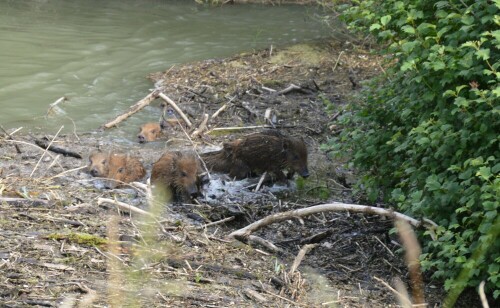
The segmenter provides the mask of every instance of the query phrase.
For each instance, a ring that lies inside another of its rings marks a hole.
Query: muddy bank
[[[277,245],[282,252],[277,253],[257,244],[247,245],[225,239],[229,233],[267,215],[331,201],[356,202],[351,187],[352,177],[340,162],[334,162],[318,149],[320,144],[340,129],[335,123],[349,96],[359,90],[363,81],[380,73],[379,59],[349,45],[323,42],[316,44],[261,51],[177,66],[149,76],[156,86],[176,102],[193,123],[192,129],[168,128],[162,139],[144,144],[137,143],[134,134],[127,140],[114,141],[113,132],[124,126],[124,122],[109,131],[55,137],[53,144],[80,154],[83,158],[57,156],[36,146],[35,139],[45,137],[14,133],[10,142],[4,133],[0,143],[0,198],[0,302],[7,307],[34,306],[133,306],[144,305],[182,307],[254,307],[312,307],[316,306],[385,307],[398,303],[391,291],[376,278],[390,283],[396,275],[406,281],[407,269],[398,251],[398,239],[389,233],[393,222],[383,218],[360,214],[332,213],[291,220],[266,227],[255,234]],[[266,184],[258,191],[253,191],[259,178],[234,181],[226,176],[214,174],[212,181],[204,186],[204,196],[191,204],[150,204],[142,187],[128,186],[111,190],[105,189],[85,169],[89,153],[98,148],[105,150],[114,149],[140,157],[149,175],[152,165],[164,151],[193,149],[203,152],[221,148],[222,143],[252,132],[261,131],[265,126],[304,139],[308,148],[310,177],[305,181],[298,177],[279,185]],[[115,199],[154,213],[154,217],[123,212],[99,198]],[[290,273],[290,267],[300,248],[311,243],[318,244],[307,255],[297,271]],[[426,292],[430,304],[440,304],[442,287],[427,281]],[[205,114],[209,117],[206,131],[198,136],[188,137],[200,124]],[[162,111],[159,99],[152,104],[158,107],[158,119]],[[225,105],[225,109],[212,118]]]

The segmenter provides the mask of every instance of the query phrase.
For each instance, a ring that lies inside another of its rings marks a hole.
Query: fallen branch
[[[116,200],[105,198],[98,198],[98,205],[101,206],[101,205],[106,203],[115,205],[117,207],[121,210],[128,212],[132,212],[137,213],[143,215],[153,216],[152,214],[136,207]]]
[[[356,212],[375,215],[385,216],[396,219],[400,219],[409,223],[415,227],[419,227],[423,226],[427,228],[434,228],[427,223],[419,221],[415,219],[400,213],[387,209],[369,206],[352,204],[340,203],[334,202],[336,203],[325,204],[274,214],[257,221],[241,229],[235,231],[228,235],[229,238],[247,238],[252,233],[260,229],[265,226],[278,222],[288,220],[294,218],[306,216],[322,212],[332,212],[343,211]]]
[[[158,94],[159,98],[160,97],[172,107],[181,117],[184,120],[188,127],[192,127],[192,124],[184,113],[177,105],[174,101],[164,94],[160,92]]]
[[[61,154],[66,157],[68,156],[80,159],[82,159],[82,156],[78,153],[65,149],[48,144],[50,143],[46,140],[40,139],[36,139],[35,142],[38,146],[45,150],[48,150],[55,153]]]
[[[102,126],[103,128],[108,129],[115,126],[129,117],[133,114],[139,111],[150,104],[151,102],[155,100],[158,96],[159,90],[155,90],[142,99],[135,104],[130,107],[128,111],[120,115],[113,120],[107,123]]]

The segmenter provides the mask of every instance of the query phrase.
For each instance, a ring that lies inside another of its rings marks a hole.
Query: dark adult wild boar
[[[88,159],[90,160],[89,173],[95,177],[99,177],[108,178],[109,180],[105,181],[105,188],[114,188],[118,186],[123,182],[127,183],[141,179],[145,174],[145,170],[141,162],[136,158],[128,155],[109,152],[93,152]]]
[[[277,131],[264,131],[266,132],[252,134],[229,144],[225,145],[225,148],[230,149],[232,157],[232,164],[230,172],[230,176],[240,179],[249,176],[252,172],[261,173],[266,171],[275,175],[278,181],[285,181],[287,177],[290,179],[296,171],[301,177],[308,177],[309,173],[307,165],[307,149],[303,140],[298,138],[284,135]],[[287,176],[283,173],[283,169],[289,170]]]
[[[225,143],[223,145],[223,149],[216,151],[204,153],[200,154],[200,156],[205,163],[209,171],[224,173],[230,173],[233,165],[233,156],[234,158],[233,151],[234,147],[238,145],[242,140],[238,139],[231,142]]]
[[[109,156],[108,172],[107,177],[108,179],[105,184],[105,187],[111,189],[121,185],[121,184],[136,181],[141,179],[145,176],[146,172],[143,165],[138,158],[131,156],[127,154],[116,154],[114,153]]]
[[[198,177],[199,164],[197,159],[194,154],[176,151],[164,153],[160,159],[155,163],[153,165],[151,176],[151,183],[157,187],[170,192],[174,201],[188,200],[199,195],[198,182]]]
[[[161,125],[158,123],[150,122],[152,123],[148,123],[144,124],[140,127],[140,131],[138,135],[137,134],[138,142],[142,143],[154,141],[162,137],[163,135],[163,131]]]

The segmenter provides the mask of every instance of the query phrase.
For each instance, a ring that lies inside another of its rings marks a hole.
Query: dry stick
[[[306,208],[300,209],[274,214],[257,221],[241,229],[235,231],[228,235],[229,238],[234,238],[237,236],[242,237],[246,237],[257,230],[265,226],[278,222],[298,217],[301,217],[313,214],[330,211],[334,212],[337,211],[342,211],[357,212],[376,215],[387,216],[393,218],[401,219],[408,222],[415,227],[425,226],[423,227],[430,228],[427,224],[405,215],[391,210],[375,207],[362,205],[350,204],[334,202],[334,203],[318,205]]]
[[[419,258],[421,253],[421,249],[416,236],[410,225],[406,222],[398,219],[395,223],[397,229],[402,243],[405,249],[405,260],[409,270],[412,293],[413,300],[415,304],[425,304],[424,287],[423,280],[421,271],[420,266]]]
[[[302,261],[304,257],[309,251],[317,246],[317,244],[307,244],[302,247],[294,260],[294,261],[289,272],[289,276],[292,276],[294,272],[295,272]]]
[[[112,204],[116,206],[120,209],[124,211],[131,212],[133,212],[144,215],[153,216],[152,214],[136,207],[116,200],[105,198],[98,198],[98,205],[100,206],[103,204],[107,203]]]
[[[152,92],[142,99],[135,104],[130,107],[128,111],[120,115],[113,120],[107,123],[102,126],[103,128],[108,129],[115,126],[126,119],[133,114],[139,111],[150,104],[151,102],[155,100],[158,96],[159,91],[157,90],[152,91]]]
[[[226,110],[226,109],[232,105],[232,101],[237,98],[237,95],[235,95],[225,104],[214,113],[211,117],[212,120],[216,118],[221,113]]]
[[[86,166],[83,166],[79,167],[72,169],[64,171],[56,175],[49,178],[49,180],[62,176],[65,174],[75,171],[77,171],[88,167]]]
[[[34,168],[29,177],[31,178],[36,170],[39,164],[42,160],[45,155],[58,135],[64,127],[65,126],[61,126],[61,127],[56,134],[52,139],[45,150],[42,154],[40,158]]]
[[[65,101],[68,99],[64,96],[60,98],[53,103],[52,102],[49,106],[49,109],[47,110],[46,117],[49,115],[52,110],[53,109],[60,103]]]
[[[269,241],[266,240],[260,237],[252,235],[249,235],[247,238],[248,241],[259,244],[265,247],[271,251],[274,252],[282,252],[282,249],[281,249]]]
[[[11,143],[17,143],[31,146],[36,148],[40,150],[41,151],[47,151],[34,144],[22,141],[14,140],[5,140],[6,142]],[[55,156],[49,152],[45,152],[53,159],[55,159]],[[64,170],[64,169],[61,164],[58,163],[59,167]]]
[[[174,101],[164,94],[160,92],[158,94],[159,98],[160,97],[168,103],[182,118],[188,126],[188,127],[192,127],[192,124],[187,117],[183,112],[177,105]]]
[[[7,135],[7,139],[12,140],[14,140],[14,137],[13,139],[12,134],[9,134],[4,128],[4,127],[0,125],[1,130]],[[22,152],[17,144],[15,144],[16,152],[19,154],[23,153]]]
[[[341,51],[332,70],[332,74],[334,72],[339,62],[340,58],[344,51]]]
[[[209,223],[206,224],[202,226],[196,227],[196,229],[204,229],[210,226],[221,224],[226,222],[229,221],[233,220],[236,217],[234,216],[229,216],[231,217],[227,217],[221,220]]]
[[[260,188],[267,174],[267,171],[265,171],[262,175],[255,189],[255,192],[257,192]]]
[[[202,121],[198,128],[191,134],[191,138],[194,138],[202,134],[207,128],[207,123],[209,118],[208,114],[205,113]]]
[[[292,84],[290,84],[290,86],[282,90],[277,92],[276,95],[281,95],[286,94],[292,91],[296,90],[300,90],[303,89],[299,86]]]

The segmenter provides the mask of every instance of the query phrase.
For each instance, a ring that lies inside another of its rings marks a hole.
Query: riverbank
[[[280,253],[258,244],[247,245],[225,238],[229,233],[271,214],[333,201],[354,203],[358,201],[351,188],[353,174],[340,163],[332,160],[319,150],[328,137],[342,129],[336,122],[348,103],[348,98],[359,91],[364,81],[381,73],[380,59],[352,45],[335,42],[320,42],[242,54],[224,59],[215,59],[180,65],[149,76],[156,86],[176,102],[193,123],[192,133],[208,114],[207,130],[199,137],[188,138],[182,130],[169,130],[166,140],[144,144],[114,141],[114,134],[127,125],[126,121],[109,131],[59,136],[32,136],[14,133],[10,142],[4,133],[0,142],[0,189],[2,201],[0,207],[0,301],[7,307],[28,306],[156,306],[187,307],[201,306],[278,307],[290,305],[296,307],[334,306],[363,307],[385,307],[398,304],[394,295],[380,280],[390,283],[395,276],[405,279],[407,268],[397,251],[400,247],[397,238],[389,234],[392,224],[390,220],[371,215],[340,213],[328,213],[290,220],[268,226],[255,234],[277,245]],[[308,146],[310,178],[305,181],[296,178],[278,191],[266,185],[256,193],[252,182],[235,191],[230,191],[237,183],[225,178],[225,191],[214,200],[207,194],[198,203],[151,208],[141,187],[102,190],[85,170],[89,153],[97,148],[124,151],[140,157],[148,170],[165,149],[194,149],[201,151],[219,147],[224,142],[255,131],[262,130],[262,126],[275,126],[284,133],[303,138]],[[83,158],[57,156],[34,145],[35,141],[45,137],[59,147],[79,153]],[[123,212],[101,198],[117,200],[157,214],[154,219],[143,215]],[[440,304],[442,286],[426,283],[425,292],[430,305]],[[317,244],[306,255],[297,271],[289,272],[300,248],[307,244]],[[153,102],[161,114],[160,100]]]

